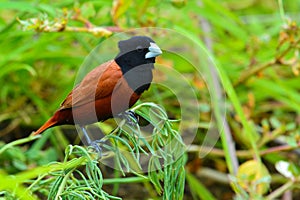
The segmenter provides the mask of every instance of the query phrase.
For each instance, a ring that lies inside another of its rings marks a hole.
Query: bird
[[[78,83],[67,96],[53,116],[48,119],[33,135],[37,135],[42,133],[48,129],[56,126],[65,125],[78,125],[82,131],[85,138],[89,146],[95,146],[87,133],[86,126],[100,121],[104,121],[119,114],[132,115],[132,111],[125,112],[135,104],[143,92],[149,89],[151,83],[153,78],[153,74],[154,64],[157,56],[161,55],[162,51],[152,38],[145,36],[133,36],[126,40],[122,40],[118,42],[119,51],[115,58],[102,64],[95,68],[86,75],[79,84]]]

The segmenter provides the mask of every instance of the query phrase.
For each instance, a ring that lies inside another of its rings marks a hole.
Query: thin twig
[[[199,153],[208,154],[212,156],[219,156],[224,157],[225,155],[225,154],[224,150],[215,148],[201,146],[195,145],[190,145],[188,149],[189,152],[195,152]],[[267,155],[273,153],[285,151],[290,151],[296,149],[298,149],[300,146],[300,142],[298,142],[297,145],[293,146],[288,145],[284,145],[273,147],[269,147],[268,149],[262,150],[259,153],[260,156]],[[253,157],[253,151],[251,150],[237,150],[236,153],[237,157],[242,158],[249,158]]]
[[[266,63],[253,67],[252,67],[248,70],[247,70],[241,74],[240,78],[235,82],[234,83],[233,85],[236,86],[244,82],[250,78],[252,76],[269,67],[274,65],[276,62],[276,60],[271,60],[273,61],[270,61]]]
[[[293,186],[294,182],[291,180],[285,183],[285,184],[278,188],[267,196],[266,198],[267,200],[271,200],[275,199],[281,195],[286,191]]]
[[[299,143],[298,141],[297,146],[291,146],[287,144],[288,145],[284,145],[273,147],[271,147],[267,149],[261,151],[260,154],[261,155],[265,155],[277,152],[286,151],[295,150],[293,149],[298,149],[300,146],[300,141]]]
[[[199,177],[206,178],[213,181],[224,184],[229,185],[230,181],[227,173],[223,173],[219,171],[211,169],[212,168],[206,168],[204,167],[198,170],[197,169],[196,175]]]
[[[41,137],[42,136],[38,135],[36,136],[31,136],[17,140],[14,141],[3,146],[0,150],[0,155],[8,149],[14,146],[15,146],[29,142]]]
[[[112,34],[113,33],[105,28],[101,27],[86,28],[88,27],[76,27],[66,26],[64,30],[64,31],[69,32],[84,32],[91,33],[97,36],[108,36]]]

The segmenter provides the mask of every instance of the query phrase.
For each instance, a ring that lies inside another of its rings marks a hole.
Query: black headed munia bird
[[[158,55],[162,54],[161,50],[151,38],[144,36],[135,36],[127,40],[123,40],[118,43],[118,45],[120,52],[114,59],[104,63],[94,69],[85,76],[80,84],[77,85],[68,95],[59,108],[50,119],[35,132],[34,135],[39,134],[52,127],[67,124],[76,124],[80,126],[90,146],[91,145],[91,141],[85,129],[86,125],[105,120],[112,117],[116,114],[125,112],[129,108],[138,100],[143,92],[149,88],[153,77],[152,72],[154,67],[155,59]]]

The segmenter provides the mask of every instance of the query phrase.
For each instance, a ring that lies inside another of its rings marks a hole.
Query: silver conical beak
[[[150,42],[150,47],[148,48],[149,52],[147,53],[146,53],[145,57],[146,59],[155,57],[161,55],[162,53],[161,49],[158,47],[158,45],[152,42]]]

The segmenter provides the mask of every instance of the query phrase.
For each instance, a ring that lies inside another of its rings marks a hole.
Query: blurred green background
[[[185,199],[232,199],[235,195],[236,199],[274,199],[289,194],[293,200],[300,197],[299,143],[300,123],[299,32],[300,1],[252,0],[237,1],[229,0],[190,0],[136,1],[130,0],[100,1],[7,1],[1,0],[0,8],[0,147],[9,149],[0,152],[0,174],[14,174],[56,161],[64,161],[64,151],[68,144],[80,144],[73,128],[68,126],[54,128],[48,131],[37,141],[25,143],[8,148],[7,143],[27,137],[50,117],[73,87],[79,67],[92,50],[101,42],[117,33],[135,28],[154,27],[167,28],[180,32],[197,43],[204,45],[213,62],[217,64],[218,72],[224,91],[220,94],[226,97],[226,129],[220,129],[221,137],[215,147],[202,159],[197,155],[206,149],[200,149],[214,106],[204,81],[195,70],[175,57],[162,57],[156,62],[175,68],[185,76],[197,92],[201,113],[198,135],[187,153]],[[165,107],[170,118],[180,118],[180,107],[176,99],[169,92],[154,86],[142,97],[141,102],[154,102]],[[119,190],[103,186],[108,192],[127,199],[142,198],[135,196],[142,183],[133,183],[126,186],[121,185]],[[160,198],[153,188],[145,186],[143,198]],[[100,125],[106,133],[116,125],[109,121]],[[0,198],[5,198],[6,193],[4,189],[0,194]],[[204,57],[193,52],[195,59]],[[164,50],[164,41],[160,41],[159,46]],[[178,45],[186,41],[174,41]],[[158,79],[165,75],[157,74]]]

